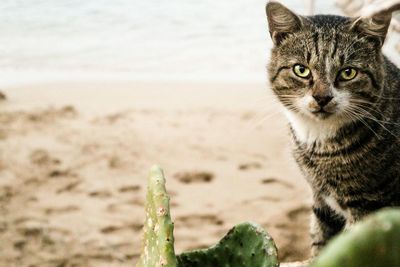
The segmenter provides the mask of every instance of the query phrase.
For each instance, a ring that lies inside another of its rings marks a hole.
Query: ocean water
[[[228,80],[263,81],[266,77],[265,67],[271,45],[268,34],[264,8],[266,0],[169,0],[112,0],[0,0],[0,85],[37,81],[88,79],[169,80]],[[334,6],[333,1],[316,0],[316,9],[317,13],[341,13]],[[301,14],[305,12],[304,1],[298,0],[281,1]]]

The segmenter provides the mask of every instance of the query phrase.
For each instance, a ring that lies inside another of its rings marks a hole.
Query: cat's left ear
[[[392,12],[386,10],[373,14],[368,17],[362,17],[355,19],[352,24],[351,29],[352,29],[376,40],[379,41],[380,45],[382,46],[385,40],[390,24],[392,16]]]

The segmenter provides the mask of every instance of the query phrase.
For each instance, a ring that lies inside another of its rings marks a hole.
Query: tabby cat
[[[382,48],[391,19],[391,13],[380,12],[371,18],[353,18],[331,15],[299,16],[277,2],[269,2],[266,7],[270,34],[274,44],[268,70],[272,89],[282,104],[290,126],[293,143],[294,157],[312,189],[314,200],[311,233],[313,241],[311,254],[316,255],[332,236],[374,211],[383,207],[400,206],[400,70],[382,54]]]

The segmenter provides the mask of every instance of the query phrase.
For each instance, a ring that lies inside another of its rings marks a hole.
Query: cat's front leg
[[[315,257],[331,238],[338,233],[344,228],[345,224],[345,219],[340,215],[334,212],[324,201],[320,199],[316,199],[313,206],[312,211],[313,211],[311,219],[311,230],[312,246],[311,253],[312,257]]]

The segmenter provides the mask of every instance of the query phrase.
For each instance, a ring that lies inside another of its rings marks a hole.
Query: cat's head
[[[371,18],[355,18],[327,15],[320,15],[308,17],[297,15],[278,2],[269,2],[266,7],[270,34],[274,44],[268,69],[271,85],[274,92],[285,107],[290,118],[300,120],[304,119],[307,123],[321,126],[326,125],[334,128],[361,116],[360,107],[365,107],[376,101],[382,89],[384,80],[383,57],[381,50],[391,19],[391,13],[377,14]]]

